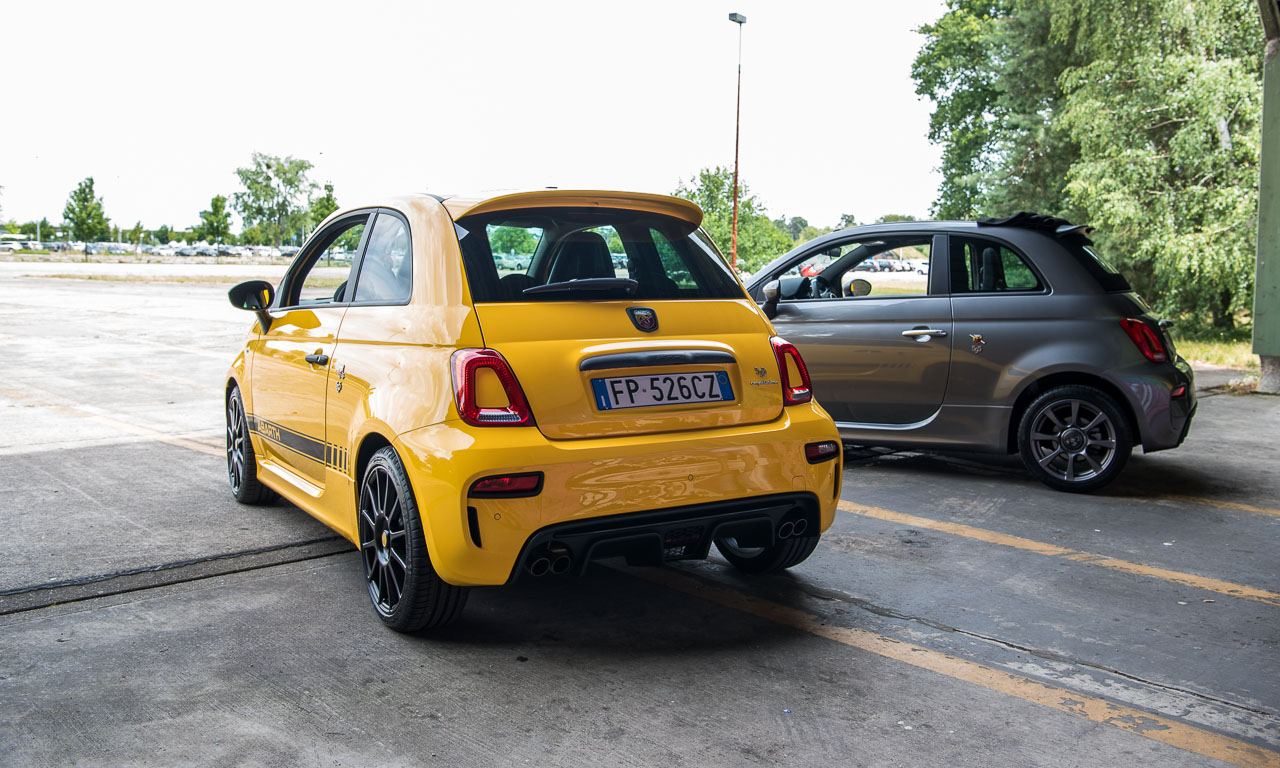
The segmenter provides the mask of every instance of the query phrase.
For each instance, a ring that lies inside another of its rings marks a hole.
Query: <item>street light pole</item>
[[[729,20],[738,25],[739,35],[737,86],[737,102],[735,114],[735,144],[733,190],[733,201],[731,247],[731,267],[736,274],[738,223],[739,174],[738,164],[739,158],[741,83],[741,68],[742,28],[746,21],[746,17],[738,13],[729,13]]]

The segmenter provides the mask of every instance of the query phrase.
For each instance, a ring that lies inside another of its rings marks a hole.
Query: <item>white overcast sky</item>
[[[940,150],[925,138],[931,103],[916,96],[908,71],[923,39],[914,30],[942,15],[942,0],[875,2],[649,0],[645,2],[308,2],[76,2],[0,0],[5,35],[0,50],[6,93],[0,127],[0,219],[60,221],[68,195],[80,180],[91,175],[113,224],[189,227],[214,195],[238,190],[234,168],[249,164],[251,151],[305,158],[313,163],[312,180],[333,183],[340,205],[407,191],[453,192],[537,186],[583,187],[668,193],[703,167],[732,164],[738,33],[727,13],[743,12],[741,173],[772,215],[803,216],[816,226],[833,225],[844,212],[867,222],[889,212],[925,216],[936,193]]]

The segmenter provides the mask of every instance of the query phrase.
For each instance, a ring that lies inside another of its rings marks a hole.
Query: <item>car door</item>
[[[952,311],[944,286],[938,283],[944,270],[934,269],[934,253],[942,253],[943,237],[922,233],[895,233],[827,243],[794,259],[773,275],[780,282],[780,298],[773,322],[779,334],[799,347],[812,378],[815,396],[837,422],[905,426],[926,421],[938,411],[946,393],[951,354]],[[869,272],[855,267],[881,255],[930,261],[929,276],[913,272]]]
[[[1022,370],[1030,354],[1048,340],[1062,338],[1064,325],[1077,308],[1053,299],[1047,282],[1028,259],[1011,244],[991,237],[954,233],[949,236],[949,269],[956,340],[948,403],[957,405],[1012,406],[1011,396],[1019,380],[1032,372]]]
[[[286,470],[279,475],[311,495],[318,495],[324,488],[327,468],[334,462],[334,454],[325,438],[325,412],[330,370],[329,363],[350,298],[349,281],[352,264],[362,245],[371,213],[367,211],[339,218],[311,239],[300,252],[284,278],[271,313],[271,328],[256,340],[252,364],[253,412],[249,419],[251,429],[261,438],[266,461]]]

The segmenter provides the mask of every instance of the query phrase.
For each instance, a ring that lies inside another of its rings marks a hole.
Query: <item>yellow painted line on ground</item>
[[[212,456],[226,457],[225,449],[214,447],[181,437],[167,434],[150,428],[111,417],[85,409],[59,405],[41,401],[15,390],[5,389],[2,394],[11,400],[22,401],[58,413],[96,422],[127,433]]]
[[[917,528],[923,528],[1052,557],[1058,557],[1136,575],[1154,578],[1169,582],[1240,598],[1248,599],[1280,607],[1280,593],[1273,592],[1221,580],[1112,558],[961,524],[945,522],[852,503],[841,499],[838,506],[842,511]]]
[[[1235,502],[1217,500],[1193,496],[1172,494],[1145,494],[1139,491],[1124,492],[1123,498],[1133,500],[1153,502],[1164,501],[1172,501],[1240,511],[1256,514],[1280,517],[1280,509],[1267,508]]]
[[[1149,738],[1171,746],[1232,764],[1251,768],[1280,766],[1280,754],[1228,736],[1113,702],[863,630],[825,624],[814,614],[710,584],[672,569],[640,569],[627,572],[663,586],[823,638],[1007,695]]]

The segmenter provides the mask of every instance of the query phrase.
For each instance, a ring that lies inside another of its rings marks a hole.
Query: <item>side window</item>
[[[302,256],[303,264],[292,277],[283,306],[306,306],[332,303],[342,301],[351,271],[353,261],[365,232],[368,216],[362,215],[340,221],[324,232]]]
[[[781,299],[788,300],[855,298],[866,296],[896,296],[927,295],[932,246],[932,235],[888,235],[847,242],[807,253],[778,275]]]
[[[968,238],[952,237],[951,271],[952,293],[1038,291],[1043,289],[1043,285],[1037,275],[1020,255],[1008,247],[992,241]]]
[[[381,212],[377,217],[367,243],[357,279],[354,302],[401,303],[409,301],[411,293],[412,258],[409,230],[404,221],[397,216]]]
[[[649,231],[665,273],[675,284],[678,289],[689,289],[696,290],[698,286],[690,271],[688,266],[668,239],[656,229],[650,228]]]

